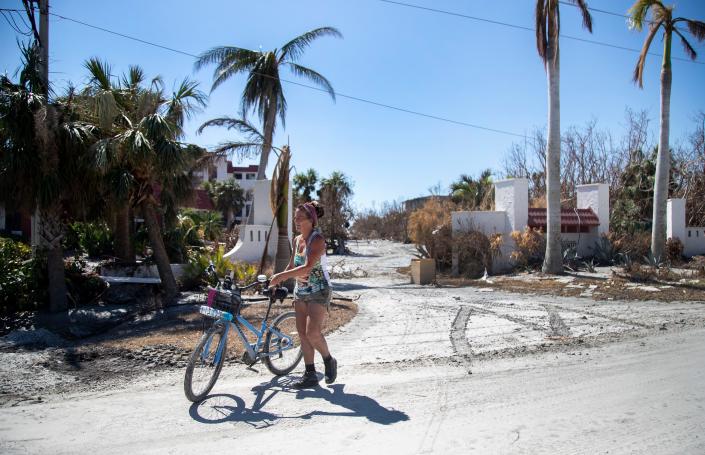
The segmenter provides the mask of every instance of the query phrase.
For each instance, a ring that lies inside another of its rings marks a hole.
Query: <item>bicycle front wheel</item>
[[[296,367],[301,360],[303,354],[300,347],[300,339],[296,327],[296,319],[295,312],[291,311],[283,314],[279,316],[272,322],[272,326],[268,331],[266,336],[263,350],[264,356],[263,361],[271,373],[279,376],[288,374]]]
[[[199,341],[189,359],[185,374],[184,383],[184,389],[186,397],[193,402],[198,402],[203,400],[208,394],[215,384],[222,368],[227,349],[227,338],[225,334],[226,328],[225,324],[220,323],[216,323],[205,333]]]

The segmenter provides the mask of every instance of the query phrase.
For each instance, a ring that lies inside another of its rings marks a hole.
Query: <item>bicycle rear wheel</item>
[[[267,333],[263,349],[264,356],[263,361],[271,373],[279,376],[288,374],[296,367],[301,360],[303,354],[300,347],[300,339],[296,327],[296,321],[295,312],[291,311],[283,314],[279,316],[273,321],[270,329]]]
[[[222,368],[227,349],[227,338],[225,334],[226,326],[222,323],[216,323],[205,333],[199,341],[189,359],[185,374],[184,383],[184,389],[186,397],[193,402],[198,402],[203,400],[208,394],[215,384]]]

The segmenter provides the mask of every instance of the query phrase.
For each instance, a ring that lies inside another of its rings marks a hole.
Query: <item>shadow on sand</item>
[[[288,376],[276,377],[251,389],[256,396],[252,407],[248,408],[242,398],[229,394],[212,395],[201,402],[192,404],[188,412],[194,420],[206,424],[219,424],[229,422],[244,422],[256,428],[264,428],[274,425],[279,419],[310,419],[315,416],[362,417],[372,422],[383,425],[387,425],[409,420],[409,416],[401,411],[385,408],[372,398],[363,395],[344,392],[345,384],[335,384],[330,386],[304,390],[298,390],[290,387],[296,378]],[[331,411],[314,410],[300,415],[279,415],[262,409],[279,393],[293,394],[295,398],[311,400],[313,406],[317,405],[316,399],[322,399],[342,409]]]

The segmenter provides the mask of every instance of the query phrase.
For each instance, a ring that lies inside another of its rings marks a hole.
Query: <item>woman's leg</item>
[[[314,357],[315,353],[314,348],[307,336],[307,330],[308,308],[307,303],[299,300],[295,300],[294,304],[296,316],[296,327],[301,343],[301,348],[303,352],[304,363],[309,365],[314,363]]]
[[[321,354],[324,359],[329,357],[330,353],[325,339],[322,333],[323,324],[327,315],[326,306],[316,303],[308,303],[308,323],[306,326],[306,337],[309,343]],[[313,359],[313,353],[311,358]]]

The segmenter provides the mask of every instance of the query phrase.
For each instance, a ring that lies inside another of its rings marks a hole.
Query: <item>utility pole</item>
[[[40,22],[39,33],[40,41],[41,75],[44,86],[44,94],[48,99],[49,87],[49,21],[48,16],[49,4],[49,0],[38,0],[40,12]]]

